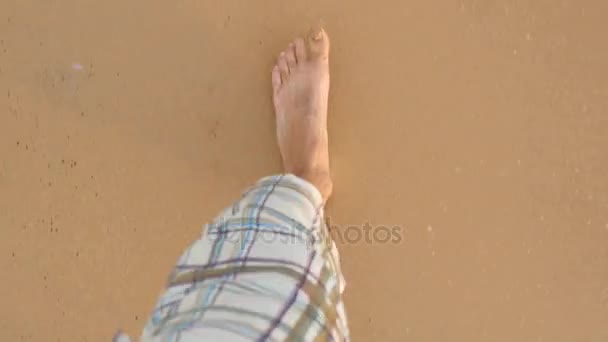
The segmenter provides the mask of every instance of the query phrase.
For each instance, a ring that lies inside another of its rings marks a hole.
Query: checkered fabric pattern
[[[278,175],[262,179],[205,228],[205,233],[184,252],[169,277],[167,288],[160,298],[150,320],[144,330],[142,341],[306,341],[329,340],[340,341],[349,340],[347,323],[341,296],[345,285],[340,269],[338,253],[323,220],[323,201],[320,193],[313,185],[293,175]]]

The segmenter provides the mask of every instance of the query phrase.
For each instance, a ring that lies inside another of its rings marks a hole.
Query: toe
[[[302,62],[306,60],[307,53],[305,44],[304,39],[300,38],[297,38],[294,43],[297,62]]]
[[[277,66],[278,66],[281,77],[283,83],[285,83],[287,79],[289,76],[289,68],[286,59],[285,53],[283,51],[278,58]]]
[[[329,38],[325,30],[321,29],[313,29],[310,33],[308,39],[310,54],[310,59],[319,59],[323,60],[328,59],[329,53]]]
[[[288,47],[285,52],[285,56],[290,72],[295,68],[297,63],[296,62],[295,47],[293,43],[290,43]]]
[[[272,73],[272,82],[273,92],[276,93],[280,87],[281,85],[281,77],[279,69],[277,65],[276,64],[273,68]]]

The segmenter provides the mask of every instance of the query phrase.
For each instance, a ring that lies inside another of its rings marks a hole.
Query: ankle
[[[295,175],[309,182],[315,186],[319,191],[323,197],[323,201],[326,202],[331,195],[333,190],[333,183],[330,174],[329,170],[307,170],[309,171],[291,172]]]

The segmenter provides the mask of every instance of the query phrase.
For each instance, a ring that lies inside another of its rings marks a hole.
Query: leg
[[[349,339],[341,296],[344,287],[337,252],[323,221],[323,205],[333,190],[330,178],[326,123],[329,82],[328,52],[329,39],[323,30],[312,33],[307,39],[297,38],[280,56],[272,74],[274,102],[276,113],[278,142],[286,174],[263,178],[239,200],[208,225],[204,235],[183,254],[169,278],[168,285],[142,335],[143,341],[219,341],[282,340]]]

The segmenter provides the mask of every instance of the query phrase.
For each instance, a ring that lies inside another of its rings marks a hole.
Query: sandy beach
[[[347,287],[345,299],[354,341],[608,341],[608,24],[608,2],[597,0],[565,1],[347,1],[159,1],[22,0],[0,2],[0,272],[1,276],[0,341],[109,341],[118,328],[138,337],[173,265],[184,248],[201,233],[204,224],[260,177],[281,172],[271,99],[270,74],[276,55],[292,38],[314,25],[323,25],[332,38],[329,126],[334,189],[326,214],[339,230],[350,225],[399,226],[403,235],[399,242],[339,242]]]

